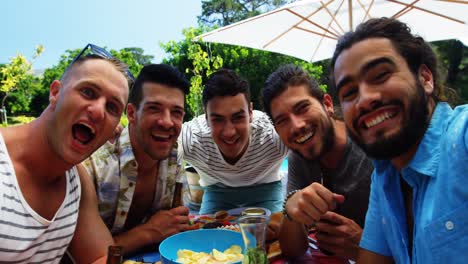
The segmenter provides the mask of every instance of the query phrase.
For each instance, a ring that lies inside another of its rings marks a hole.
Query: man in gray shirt
[[[263,92],[263,102],[265,110],[272,119],[276,130],[286,146],[293,150],[289,157],[288,194],[284,203],[284,219],[281,226],[280,243],[283,253],[289,256],[301,256],[308,248],[307,238],[308,234],[306,226],[315,225],[318,232],[316,235],[320,248],[347,259],[356,259],[369,197],[370,183],[370,176],[372,172],[372,163],[366,156],[347,136],[344,123],[333,118],[334,112],[333,104],[330,96],[324,93],[306,71],[296,65],[284,65],[267,78]]]

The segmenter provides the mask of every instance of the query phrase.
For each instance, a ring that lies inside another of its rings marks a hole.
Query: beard
[[[430,122],[428,106],[428,98],[423,87],[419,81],[416,81],[416,94],[410,98],[407,114],[403,117],[400,131],[396,134],[390,137],[385,137],[383,132],[378,132],[376,142],[370,144],[366,144],[359,135],[357,135],[351,132],[348,133],[351,138],[366,154],[372,158],[380,160],[388,160],[399,156],[406,152],[418,142],[423,136]],[[393,101],[388,103],[403,106],[402,101]],[[382,104],[376,105],[374,108],[375,109],[383,105]]]
[[[322,120],[322,135],[321,140],[320,140],[322,144],[320,150],[319,148],[318,152],[312,147],[313,148],[306,149],[306,155],[304,155],[298,151],[295,150],[296,153],[300,153],[298,154],[304,158],[304,159],[313,161],[317,160],[321,158],[328,152],[332,149],[335,143],[335,131],[334,126],[330,117],[326,115]]]

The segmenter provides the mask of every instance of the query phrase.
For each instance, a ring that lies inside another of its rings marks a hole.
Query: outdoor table
[[[323,254],[320,250],[309,248],[306,253],[302,256],[298,258],[293,259],[287,258],[282,255],[273,254],[273,257],[269,259],[270,264],[287,264],[291,263],[318,264],[348,264],[348,260],[334,256],[330,256]],[[160,263],[160,255],[158,251],[160,245],[155,245],[147,248],[143,251],[126,257],[125,259],[132,260],[136,260],[143,261],[147,263]],[[193,229],[202,228],[206,223],[218,222],[212,215],[190,215],[191,222],[193,223]],[[237,217],[230,217],[227,219],[223,219],[224,224],[230,224],[236,225]],[[278,241],[271,241],[267,243],[267,249],[271,245],[269,244],[278,243]],[[311,234],[312,237],[315,234]]]

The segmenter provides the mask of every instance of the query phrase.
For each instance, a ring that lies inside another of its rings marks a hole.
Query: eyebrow
[[[163,104],[157,101],[148,101],[144,103],[144,106],[153,105],[159,106],[163,106]],[[185,109],[181,106],[177,105],[173,105],[172,107],[171,105],[171,108],[175,108],[179,110],[183,110]]]
[[[393,66],[396,66],[395,62],[391,59],[387,57],[380,57],[366,63],[359,71],[358,76],[362,76],[366,74],[368,71],[377,66],[380,64],[384,64],[385,63],[389,64]],[[338,93],[340,89],[348,83],[352,81],[353,79],[350,75],[346,76],[341,80],[340,80],[336,86],[336,92]]]
[[[298,108],[302,106],[305,102],[306,103],[310,101],[308,99],[304,99],[302,100],[301,100],[294,104],[292,108],[294,112],[295,111],[299,109]]]
[[[84,84],[84,86],[88,86],[93,87],[91,88],[98,90],[101,94],[103,90],[100,86],[93,82],[86,80],[81,84],[81,88]],[[117,102],[123,108],[125,108],[126,103],[125,100],[119,100],[121,99],[114,95],[112,95],[111,98]]]
[[[244,112],[242,109],[240,110],[239,111],[232,114],[231,116],[236,116],[245,114],[244,113]],[[212,117],[219,117],[224,118],[224,116],[220,114],[214,113],[209,113],[211,114],[208,116]]]
[[[304,99],[302,100],[301,100],[295,103],[291,108],[293,112],[297,111],[298,108],[302,106],[301,105],[305,104],[306,103],[310,101],[308,99]],[[277,119],[285,114],[286,113],[281,113],[276,116],[272,116],[272,118],[271,118],[273,122],[274,123],[275,123]]]

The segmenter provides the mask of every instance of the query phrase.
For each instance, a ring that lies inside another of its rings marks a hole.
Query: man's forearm
[[[281,227],[279,238],[281,249],[283,253],[287,256],[295,257],[303,255],[307,250],[308,246],[307,235],[308,234],[304,224],[292,221],[284,217]]]
[[[131,253],[141,248],[151,244],[157,241],[151,236],[151,232],[145,228],[144,224],[136,227],[126,232],[121,233],[117,235],[113,236],[114,240],[117,245],[123,246],[124,254]]]

